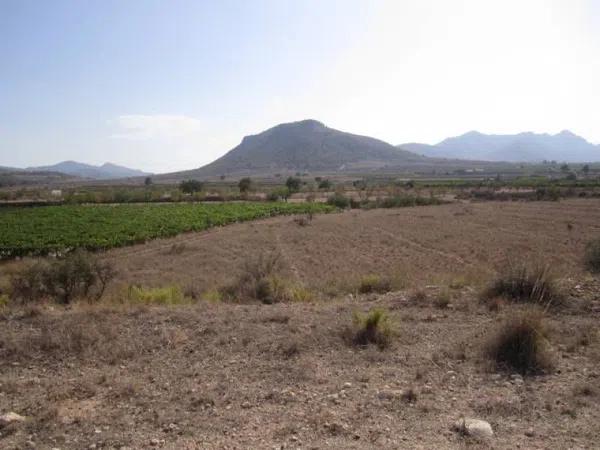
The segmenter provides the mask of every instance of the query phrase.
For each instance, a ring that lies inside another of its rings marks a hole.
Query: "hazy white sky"
[[[0,0],[0,165],[25,166],[46,164],[68,159],[92,163],[113,162],[157,172],[194,168],[209,162],[238,144],[244,135],[256,133],[282,122],[313,118],[335,128],[380,138],[394,144],[413,141],[431,143],[475,129],[486,133],[557,132],[567,128],[595,143],[600,143],[600,0],[381,0],[233,1],[207,2],[185,1],[54,1]]]

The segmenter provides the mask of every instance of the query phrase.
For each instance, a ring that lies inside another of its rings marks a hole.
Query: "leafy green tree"
[[[330,180],[326,179],[322,179],[319,183],[318,188],[328,190],[332,188],[333,184]]]
[[[182,192],[184,193],[191,194],[193,193],[202,191],[204,185],[205,184],[197,180],[193,180],[189,179],[191,180],[186,180],[181,182],[179,187]]]
[[[145,186],[149,186],[153,184],[152,178],[150,177],[146,177],[144,181]]]
[[[588,164],[585,164],[582,168],[582,172],[587,176],[589,174],[590,168]]]
[[[296,177],[289,177],[286,181],[286,186],[290,192],[291,193],[297,192],[300,190],[302,183],[301,179]]]
[[[286,187],[279,187],[270,192],[268,198],[271,201],[279,201],[280,199],[287,202],[290,192],[288,188]]]
[[[247,177],[241,178],[238,184],[238,187],[241,193],[246,193],[250,190],[252,186],[252,182],[251,178]]]

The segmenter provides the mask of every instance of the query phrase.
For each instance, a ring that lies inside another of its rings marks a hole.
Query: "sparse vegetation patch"
[[[551,272],[548,266],[537,266],[531,267],[524,265],[517,265],[509,264],[489,285],[482,294],[482,299],[485,301],[495,300],[499,298],[505,298],[510,301],[524,303],[538,304],[546,307],[553,306],[560,306],[564,301],[564,296],[555,278]]]
[[[12,298],[20,304],[37,301],[44,299],[50,299],[61,304],[68,304],[78,298],[89,300],[99,300],[103,295],[107,286],[115,276],[115,271],[110,263],[104,262],[83,251],[76,251],[63,258],[49,261],[41,261],[29,266],[12,277]]]
[[[518,372],[522,374],[537,374],[552,371],[554,363],[547,338],[547,330],[541,314],[536,311],[527,311],[513,314],[509,316],[488,343],[486,349],[486,354],[496,365],[500,369],[506,369]]]
[[[362,277],[359,284],[358,291],[363,294],[374,293],[384,293],[388,292],[392,290],[392,281],[388,278],[373,274]]]
[[[584,262],[586,269],[593,273],[600,273],[600,238],[598,238],[589,242],[586,246],[584,258]]]
[[[392,330],[390,320],[387,313],[381,309],[374,309],[365,314],[355,313],[353,316],[353,327],[346,330],[346,337],[352,344],[363,347],[370,345],[374,345],[381,350],[386,348],[391,344]]]
[[[171,286],[148,288],[132,285],[127,288],[125,298],[127,302],[136,304],[155,305],[160,305],[167,306],[190,303],[193,299],[186,297],[180,287],[176,286]]]

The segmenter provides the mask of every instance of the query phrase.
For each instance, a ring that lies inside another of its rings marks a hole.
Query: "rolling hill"
[[[27,168],[26,171],[51,172],[56,172],[77,177],[101,180],[146,176],[151,174],[142,171],[120,166],[110,163],[106,163],[100,166],[96,166],[72,161],[64,161],[51,166],[33,167]]]
[[[600,145],[593,145],[581,137],[569,131],[565,130],[557,134],[539,134],[528,132],[510,135],[488,135],[476,131],[472,131],[457,137],[448,138],[435,145],[412,143],[399,145],[398,148],[403,149],[427,156],[439,158],[450,158],[489,161],[534,162],[549,160],[576,162],[591,162],[600,161]]]
[[[369,137],[352,134],[332,129],[315,120],[305,120],[297,122],[281,124],[256,135],[244,137],[241,143],[219,159],[199,169],[177,173],[192,178],[225,175],[235,175],[301,171],[322,172],[330,172],[360,170],[370,170],[415,164],[424,161],[428,158],[395,147],[385,142]]]

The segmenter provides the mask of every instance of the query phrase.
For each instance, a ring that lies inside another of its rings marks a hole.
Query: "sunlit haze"
[[[600,0],[460,0],[366,1],[349,0],[279,1],[38,1],[0,0],[0,166],[28,167],[72,160],[96,164],[107,161],[154,172],[190,169],[209,163],[239,143],[244,135],[257,133],[279,123],[314,118],[333,128],[376,137],[393,144],[408,142],[436,143],[445,138],[474,130],[489,133],[541,132],[556,133],[566,128],[594,143],[599,143],[600,65]]]

